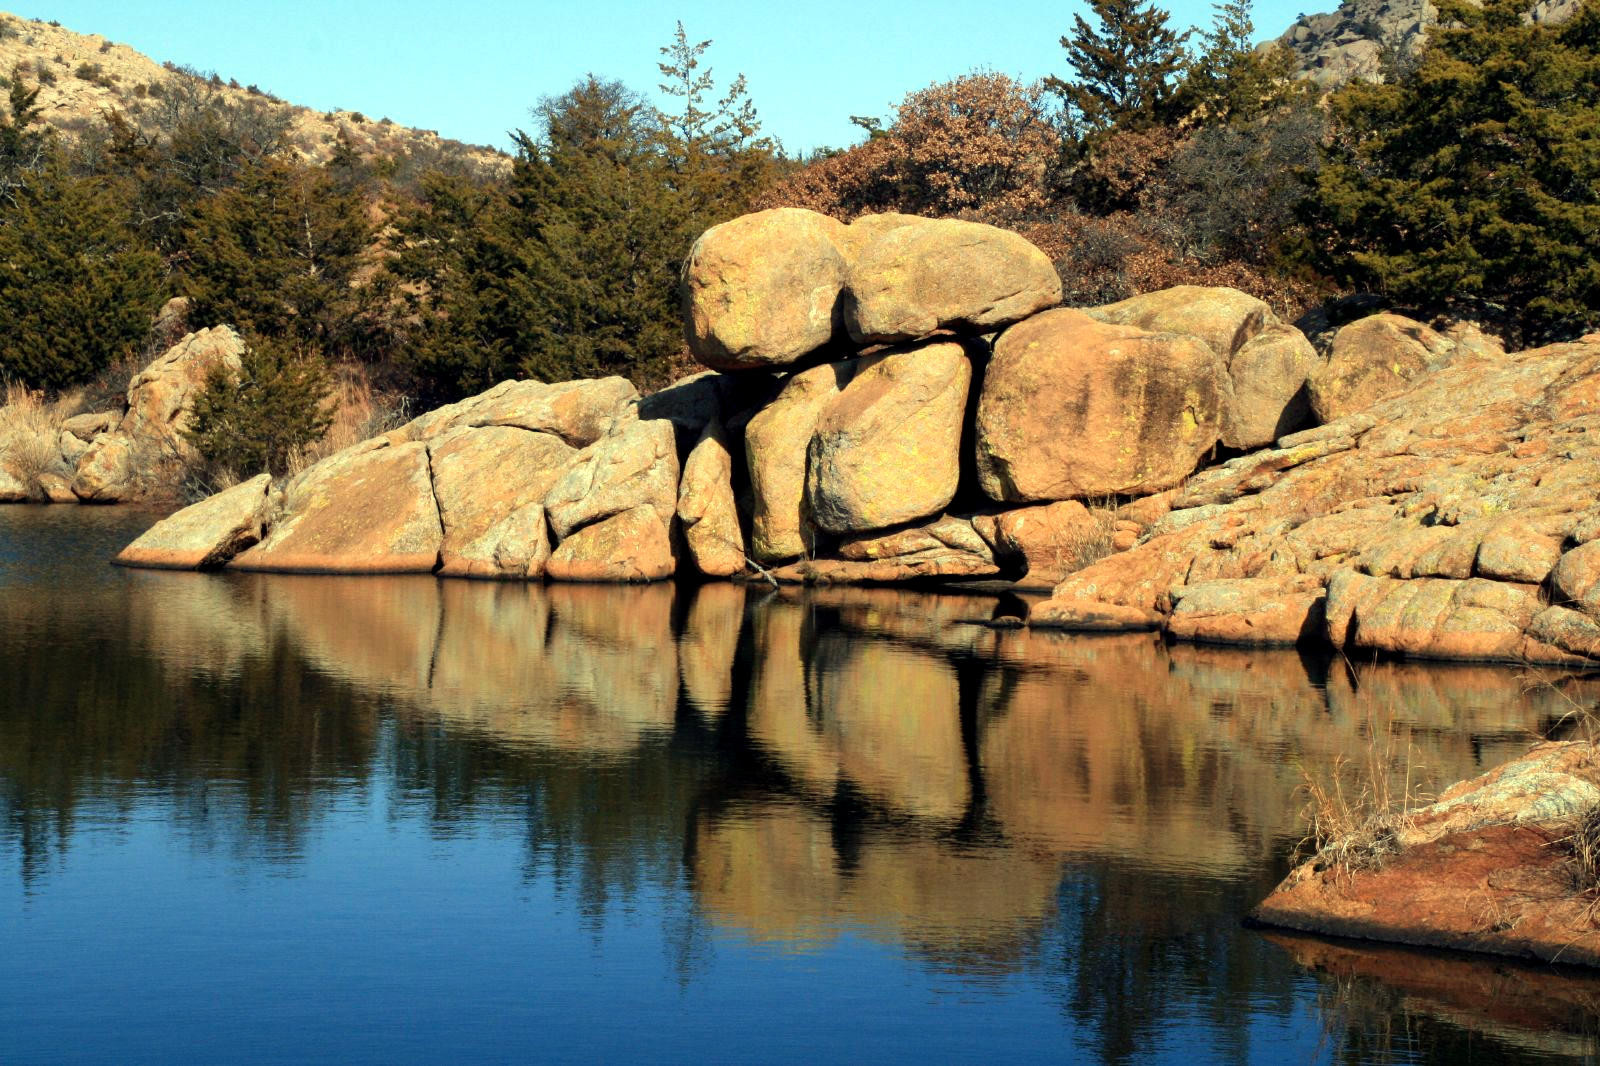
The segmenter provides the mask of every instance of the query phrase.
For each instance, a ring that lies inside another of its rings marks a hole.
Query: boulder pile
[[[1082,629],[1164,628],[1174,638],[1254,645],[1322,640],[1357,649],[1436,657],[1574,662],[1600,659],[1600,550],[1599,449],[1588,444],[1600,422],[1600,337],[1509,356],[1482,334],[1440,332],[1394,314],[1376,314],[1337,331],[1325,356],[1257,299],[1231,289],[1179,287],[1092,309],[1060,308],[1061,283],[1048,257],[1018,235],[977,223],[886,214],[844,224],[807,210],[778,209],[741,217],[703,233],[684,264],[685,338],[706,371],[643,398],[624,380],[507,383],[332,456],[279,486],[250,481],[209,502],[211,522],[186,512],[153,528],[120,558],[128,564],[323,572],[434,571],[446,576],[647,582],[680,573],[719,578],[759,573],[778,581],[859,583],[998,578],[1054,592],[1031,610],[1031,624]]]
[[[172,497],[197,452],[184,434],[195,397],[215,367],[238,370],[244,345],[237,333],[226,325],[189,333],[132,378],[121,410],[77,414],[49,428],[49,439],[39,440],[39,428],[30,428],[30,460],[25,464],[8,462],[5,409],[0,407],[0,502],[109,503]]]

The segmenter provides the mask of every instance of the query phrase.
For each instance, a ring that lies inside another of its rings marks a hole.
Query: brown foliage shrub
[[[863,213],[893,210],[925,215],[962,215],[993,220],[1022,218],[1047,206],[1046,175],[1060,149],[1059,137],[1047,119],[1041,89],[997,73],[976,72],[908,94],[887,130],[864,144],[819,161],[779,183],[756,203],[759,208],[786,206],[809,208],[847,221]]]

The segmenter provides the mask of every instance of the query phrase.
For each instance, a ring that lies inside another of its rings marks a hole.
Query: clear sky
[[[1024,0],[987,4],[920,0],[811,0],[804,2],[681,0],[674,5],[608,0],[515,3],[508,0],[205,0],[49,0],[15,4],[16,15],[59,21],[76,32],[101,34],[153,57],[216,72],[316,109],[348,108],[474,143],[507,147],[506,130],[529,127],[528,108],[542,97],[561,93],[590,71],[654,94],[659,78],[655,64],[680,18],[692,40],[713,39],[707,58],[720,86],[743,71],[767,133],[778,137],[791,153],[859,141],[862,132],[848,122],[851,114],[885,115],[908,92],[980,67],[1030,79],[1065,71],[1059,40],[1086,3]],[[1276,36],[1303,10],[1288,0],[1258,0],[1254,18],[1261,38]],[[1208,0],[1183,0],[1170,6],[1176,24],[1210,23]],[[1333,9],[1333,0],[1311,10]]]

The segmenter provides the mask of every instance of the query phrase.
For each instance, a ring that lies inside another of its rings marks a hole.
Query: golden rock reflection
[[[1565,678],[1538,685],[1508,668],[1310,662],[1293,653],[1164,646],[1149,636],[1090,637],[987,628],[993,596],[944,596],[882,589],[772,590],[716,584],[699,587],[482,584],[420,577],[362,578],[140,573],[130,580],[128,636],[177,670],[227,672],[284,645],[316,670],[363,690],[382,693],[397,716],[488,740],[513,752],[547,751],[644,764],[638,773],[690,781],[663,794],[710,792],[683,800],[681,852],[700,907],[718,927],[800,945],[851,928],[922,948],[1007,953],[1055,912],[1058,888],[1075,865],[1097,863],[1223,879],[1269,879],[1298,833],[1300,770],[1366,751],[1376,734],[1401,728],[1417,763],[1441,785],[1474,774],[1517,751],[1574,705],[1600,699],[1600,682]],[[739,754],[711,785],[680,767],[686,748],[703,760]]]

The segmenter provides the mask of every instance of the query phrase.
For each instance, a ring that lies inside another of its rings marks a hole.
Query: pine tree
[[[462,179],[431,178],[422,204],[399,223],[401,250],[389,269],[419,296],[414,298],[422,327],[406,346],[404,357],[418,391],[428,400],[455,399],[515,375],[550,380],[621,373],[642,384],[659,379],[665,362],[682,345],[676,294],[679,264],[697,230],[688,198],[678,190],[655,110],[621,84],[589,76],[564,95],[540,102],[537,133],[517,132],[513,172],[504,193],[475,187]]]
[[[1114,128],[1136,130],[1164,123],[1172,116],[1170,106],[1178,77],[1186,65],[1185,43],[1190,33],[1177,34],[1168,26],[1169,14],[1149,0],[1089,0],[1097,24],[1093,27],[1080,15],[1074,15],[1073,33],[1060,39],[1076,78],[1072,80],[1050,77],[1045,86],[1062,97],[1074,123],[1092,135]]]
[[[9,113],[0,119],[0,203],[15,204],[17,191],[30,175],[36,174],[47,164],[53,131],[36,123],[41,112],[36,102],[40,91],[38,84],[29,89],[24,80],[23,70],[20,64],[12,73],[8,90]]]
[[[1334,98],[1341,129],[1310,203],[1310,259],[1343,282],[1385,290],[1404,302],[1443,307],[1464,298],[1493,302],[1519,322],[1528,340],[1572,334],[1600,322],[1600,6],[1586,3],[1569,22],[1553,28],[1524,23],[1519,0],[1489,0],[1481,8],[1451,0],[1440,5],[1442,20],[1414,71],[1395,84],[1348,87]]]
[[[678,110],[658,112],[665,154],[674,174],[676,187],[689,198],[689,208],[708,225],[739,215],[771,175],[775,145],[761,134],[761,125],[743,74],[738,74],[722,97],[715,97],[716,85],[711,69],[701,67],[712,40],[690,43],[681,21],[677,23],[672,43],[659,49],[665,60],[656,64],[664,80],[658,86],[663,95],[680,101]]]

